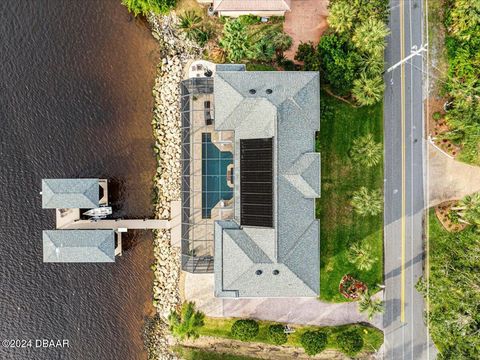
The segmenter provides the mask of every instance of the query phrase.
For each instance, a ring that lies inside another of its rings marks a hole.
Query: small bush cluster
[[[328,336],[326,332],[320,331],[307,331],[301,335],[300,341],[305,351],[308,355],[315,355],[323,351],[327,346],[328,340]]]
[[[254,320],[250,319],[239,319],[241,320],[236,320],[232,326],[231,331],[233,337],[240,339],[238,340],[246,341],[254,339],[258,335],[259,331],[259,327],[258,323]]]
[[[339,349],[347,355],[352,356],[356,355],[360,351],[362,350],[364,343],[362,336],[358,330],[354,329],[340,333],[336,338]]]
[[[285,332],[284,330],[284,326],[280,324],[274,324],[269,326],[268,331],[268,339],[273,343],[277,345],[281,345],[287,342],[288,338],[288,336]]]

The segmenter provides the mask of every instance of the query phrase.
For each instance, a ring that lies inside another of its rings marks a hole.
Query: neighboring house
[[[215,283],[215,297],[315,297],[319,295],[320,279],[319,221],[315,218],[315,201],[320,195],[320,154],[315,152],[315,136],[320,124],[320,96],[318,72],[258,72],[217,70],[213,79],[189,79],[183,85],[182,108],[189,109],[182,116],[184,128],[183,149],[184,170],[182,195],[183,203],[182,264],[184,271],[201,272],[203,261],[212,258]],[[205,98],[212,104],[213,124],[206,125],[201,113],[196,111],[195,104],[202,104]],[[201,156],[195,155],[195,149],[200,140],[202,145]],[[228,188],[229,180],[234,182],[232,192]],[[205,265],[203,272],[210,272],[210,265]],[[189,106],[186,100],[187,88],[190,95]],[[201,203],[196,193],[202,191]],[[213,242],[212,250],[208,241]],[[208,200],[215,196],[213,202]]]
[[[265,17],[276,16],[284,16],[286,11],[290,11],[291,0],[214,0],[212,6],[212,10],[221,16],[237,17],[243,15],[253,15]],[[199,2],[205,3],[205,2],[209,3],[212,1],[206,1],[200,0]]]

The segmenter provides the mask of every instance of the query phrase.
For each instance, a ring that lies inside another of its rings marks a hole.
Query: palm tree
[[[376,18],[372,17],[361,23],[354,31],[352,38],[354,45],[360,50],[364,52],[369,54],[378,56],[382,55],[386,45],[385,38],[389,33],[388,29],[384,22]]]
[[[193,11],[187,11],[180,15],[179,18],[179,27],[184,30],[189,31],[187,30],[192,30],[197,27],[197,25],[201,23],[202,19],[202,18]]]
[[[370,321],[375,314],[383,313],[384,309],[383,301],[380,299],[373,299],[369,291],[368,290],[362,294],[358,303],[358,308],[360,313],[366,313]]]
[[[349,31],[352,29],[354,21],[356,17],[356,8],[350,1],[346,0],[337,0],[329,5],[329,10],[328,23],[330,27],[339,33],[344,33]]]
[[[480,228],[480,193],[474,193],[476,194],[466,196],[460,200],[458,206],[452,208],[452,210],[456,211],[460,218],[459,221],[477,227],[477,229]]]
[[[382,195],[380,190],[374,190],[370,191],[365,187],[361,187],[358,191],[354,192],[351,204],[359,215],[365,216],[368,215],[378,215],[382,210],[382,204],[383,200]]]
[[[364,55],[363,55],[359,63],[361,73],[362,72],[363,72],[370,77],[374,77],[379,75],[383,72],[384,68],[384,61],[383,56],[379,57],[377,56],[373,56],[366,54]]]
[[[374,263],[379,259],[372,256],[372,248],[370,244],[364,241],[360,244],[354,243],[350,248],[347,254],[347,260],[351,263],[355,265],[360,271],[369,271],[372,267]]]
[[[171,312],[168,318],[170,329],[173,335],[181,340],[185,338],[194,338],[194,339],[199,337],[199,330],[204,324],[204,319],[205,315],[201,312],[195,310],[195,304],[192,302],[183,302],[181,310],[179,314],[176,310]]]
[[[351,157],[354,162],[362,166],[371,167],[376,165],[380,163],[382,156],[382,144],[375,142],[371,133],[361,137],[354,140],[351,152]]]
[[[360,78],[354,80],[353,85],[352,94],[355,99],[359,105],[363,106],[368,105],[372,105],[376,103],[382,99],[384,89],[384,85],[382,77],[378,75],[372,78],[369,77],[365,71],[360,74]]]

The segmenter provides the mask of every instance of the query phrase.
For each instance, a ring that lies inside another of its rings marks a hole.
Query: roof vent
[[[273,275],[278,275],[279,274],[279,270],[273,270],[272,274],[273,272]]]
[[[253,95],[254,94],[256,94],[256,90],[255,89],[251,89],[250,88],[249,93]]]
[[[255,274],[257,275],[261,275],[263,273],[262,270],[256,270]]]
[[[266,89],[266,93],[268,94],[272,94],[273,92],[273,90],[271,89]]]

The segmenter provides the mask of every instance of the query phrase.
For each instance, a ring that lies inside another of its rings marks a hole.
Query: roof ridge
[[[230,235],[232,231],[243,235],[247,238],[250,243],[249,245],[252,246],[252,245],[256,248],[255,251],[261,255],[259,256],[269,260],[269,262],[263,262],[266,263],[273,263],[272,259],[270,258],[256,242],[242,229],[225,229],[224,231],[230,236],[233,241],[242,252],[244,252],[247,257],[254,263],[259,263],[249,255],[247,251],[245,251],[243,247],[242,248],[243,242],[241,242],[242,245],[236,241],[236,239]]]
[[[312,195],[316,195],[317,193],[309,183],[304,179],[302,175],[298,174],[283,174],[283,177],[288,180],[290,184],[294,186],[294,188],[298,190],[304,197],[312,197]],[[303,192],[299,187],[295,185],[292,178],[297,179],[307,188],[308,188],[308,192],[311,194],[307,194],[304,190]]]
[[[231,117],[232,115],[236,110],[243,102],[245,99],[245,97],[227,81],[223,78],[222,73],[223,72],[217,72],[217,76],[222,79],[222,81],[226,84],[237,94],[243,99],[234,107],[232,109],[225,117],[225,119],[227,119]],[[222,1],[224,0],[220,0]]]
[[[295,244],[288,252],[283,258],[286,260],[288,260],[291,255],[300,245],[300,241],[296,241]],[[302,238],[310,229],[312,225],[313,224],[319,221],[316,219],[314,219],[309,225],[306,229],[297,239],[297,240]],[[285,264],[285,261],[282,261],[282,264]],[[289,267],[286,265],[285,265],[285,266]]]

